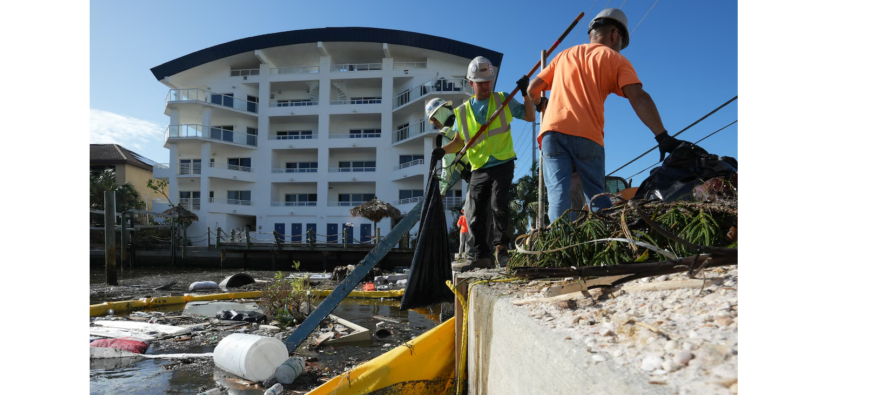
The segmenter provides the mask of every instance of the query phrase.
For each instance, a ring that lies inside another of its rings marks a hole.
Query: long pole
[[[543,159],[543,152],[541,148],[539,151],[540,159],[538,169],[538,203],[537,228],[540,232],[543,226],[544,210],[543,196],[544,196],[543,168],[544,164]],[[546,66],[547,53],[543,49],[541,52],[541,59],[540,63],[542,68]],[[542,109],[540,115],[542,126],[543,128],[544,111],[547,109]],[[533,144],[537,144],[537,137],[536,135]],[[541,94],[542,99],[545,95],[542,90]]]
[[[486,131],[489,126],[499,115],[505,106],[509,104],[509,103],[519,90],[517,86],[506,98],[500,107],[499,106],[492,115],[480,129],[464,146],[456,155],[453,163],[457,163],[462,158],[466,155],[468,148]],[[573,21],[571,24],[553,44],[545,53],[549,56],[584,16],[584,12],[581,12]],[[530,78],[532,78],[534,73],[537,71],[542,62],[538,61],[530,71],[526,75]]]
[[[105,265],[106,283],[109,285],[118,285],[116,267],[115,224],[116,220],[115,213],[115,198],[113,190],[104,192],[105,240]]]

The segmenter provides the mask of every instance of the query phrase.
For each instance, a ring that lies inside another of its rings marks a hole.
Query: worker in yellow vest
[[[526,95],[529,80],[526,75],[516,82],[525,103],[521,104],[513,98],[481,136],[469,146],[466,156],[472,168],[472,173],[468,188],[469,198],[466,215],[473,244],[466,263],[453,264],[453,269],[464,271],[476,268],[493,268],[492,249],[486,242],[488,235],[486,220],[489,209],[493,210],[494,234],[494,257],[500,266],[504,266],[509,258],[507,251],[509,236],[508,192],[512,183],[516,156],[513,146],[510,124],[514,117],[533,123],[535,118],[533,100]],[[443,147],[445,153],[456,153],[480,131],[481,127],[504,102],[507,94],[500,92],[492,92],[492,83],[496,76],[495,68],[487,58],[478,55],[469,65],[467,77],[475,95],[454,110],[455,119],[454,124],[459,132],[452,141]]]

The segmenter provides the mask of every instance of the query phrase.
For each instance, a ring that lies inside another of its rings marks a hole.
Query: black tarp
[[[661,200],[667,202],[679,200],[691,200],[694,187],[709,179],[716,177],[727,178],[737,173],[737,161],[731,157],[720,157],[709,153],[701,147],[685,141],[675,149],[664,161],[661,166],[655,168],[650,171],[650,176],[642,182],[634,197],[646,200]]]
[[[419,235],[404,295],[401,302],[400,311],[416,308],[426,307],[445,302],[453,302],[454,295],[444,282],[451,280],[452,276],[447,225],[444,207],[439,190],[439,179],[435,176],[434,167],[441,159],[441,154],[437,159],[435,152],[430,165],[430,174],[423,202],[424,206],[421,214]]]

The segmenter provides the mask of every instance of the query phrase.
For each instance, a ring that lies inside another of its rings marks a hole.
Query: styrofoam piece
[[[218,312],[224,310],[240,310],[261,311],[261,308],[257,304],[252,302],[248,303],[220,302],[196,301],[196,302],[187,302],[182,314],[188,314],[206,317],[215,317]]]
[[[143,332],[156,332],[171,335],[180,335],[190,333],[190,329],[176,326],[156,324],[150,324],[141,322],[125,321],[104,321],[98,320],[93,322],[93,324],[111,328],[125,329]]]
[[[329,318],[334,322],[352,329],[354,332],[336,339],[331,339],[322,343],[326,345],[330,345],[369,341],[371,340],[371,335],[368,329],[341,318],[334,315],[329,315]]]
[[[139,354],[117,349],[108,348],[90,347],[90,359],[119,358],[141,357],[151,359],[181,359],[204,358],[213,358],[213,353],[191,354],[178,353],[174,354]]]
[[[284,343],[276,338],[236,333],[228,336],[221,340],[214,350],[213,359],[216,366],[230,373],[251,381],[261,381],[271,376],[280,365],[288,359],[288,350]]]
[[[89,333],[92,336],[97,336],[105,338],[116,338],[129,337],[144,341],[148,341],[156,339],[156,337],[151,335],[135,331],[124,330],[98,327],[91,327]]]

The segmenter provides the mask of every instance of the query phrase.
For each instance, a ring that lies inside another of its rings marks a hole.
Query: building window
[[[234,107],[234,97],[233,93],[225,93],[221,94],[211,94],[211,103],[228,107]]]
[[[200,210],[200,191],[179,191],[179,205],[184,208],[188,210]]]
[[[317,103],[311,99],[294,99],[290,100],[276,100],[276,106],[279,107],[306,106],[314,105]]]
[[[256,113],[257,112],[257,108],[258,98],[253,96],[248,95],[247,98],[247,111]],[[248,130],[250,129],[249,127]]]
[[[338,206],[356,206],[361,204],[374,198],[374,193],[368,194],[338,194]]]
[[[354,97],[350,98],[350,104],[378,104],[382,102],[382,97]]]
[[[349,138],[376,138],[380,137],[381,133],[381,129],[351,129],[349,132]]]
[[[399,165],[412,162],[416,160],[423,160],[425,156],[421,155],[400,155],[399,158]]]
[[[181,159],[180,161],[179,174],[183,175],[187,175],[191,174],[193,175],[197,175],[201,174],[201,159]]]
[[[312,130],[304,130],[302,131],[276,131],[276,139],[279,140],[310,139],[314,138]]]
[[[454,190],[447,190],[445,196],[448,197],[452,197],[461,198],[462,196],[461,191],[460,189],[456,189]]]
[[[375,172],[376,168],[376,161],[340,161],[339,164],[339,172]]]
[[[247,132],[246,141],[247,145],[256,146],[257,144],[257,128],[247,127]]]
[[[233,170],[249,172],[251,171],[251,158],[228,158],[228,169]]]
[[[399,190],[399,199],[401,200],[415,198],[419,197],[422,198],[424,194],[422,190]]]
[[[285,206],[313,206],[313,207],[317,205],[317,194],[285,194]]]
[[[227,191],[227,204],[246,205],[250,205],[251,191],[233,191],[229,190],[231,191]]]
[[[234,140],[234,133],[233,135],[234,125],[225,125],[223,126],[215,126],[211,127],[211,138],[214,139],[233,142]]]
[[[318,162],[287,162],[286,165],[286,173],[316,173],[318,170]]]

